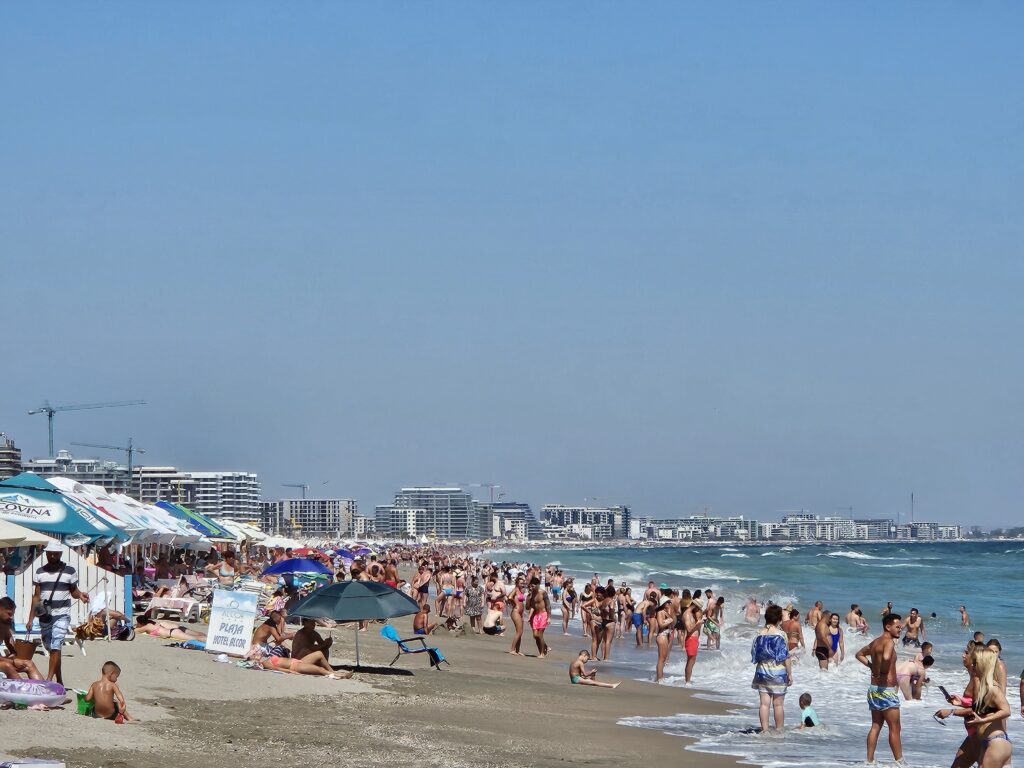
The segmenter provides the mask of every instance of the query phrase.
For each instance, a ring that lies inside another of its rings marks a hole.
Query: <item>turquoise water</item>
[[[966,680],[959,653],[976,628],[1001,641],[1010,679],[1009,692],[1015,715],[1020,712],[1015,680],[1024,665],[1024,619],[1020,597],[1024,581],[1024,541],[887,544],[732,546],[504,551],[491,557],[544,563],[557,562],[568,572],[588,580],[593,573],[641,587],[650,579],[678,588],[711,588],[728,599],[722,653],[700,653],[694,675],[695,687],[705,689],[705,695],[737,706],[724,717],[699,717],[682,713],[672,718],[628,719],[630,725],[656,728],[697,738],[698,749],[734,755],[759,764],[804,766],[864,761],[864,740],[869,720],[864,699],[868,673],[852,656],[866,641],[858,636],[846,635],[847,662],[829,673],[820,673],[808,656],[796,665],[794,687],[787,699],[787,718],[796,724],[798,693],[811,692],[816,710],[827,725],[822,731],[790,732],[782,739],[742,733],[757,723],[749,651],[753,628],[743,624],[740,610],[746,597],[796,604],[804,614],[817,599],[842,616],[857,602],[877,635],[880,613],[889,600],[903,616],[914,606],[926,617],[927,638],[935,644],[936,665],[923,701],[903,704],[904,748],[912,766],[948,766],[964,732],[958,720],[943,728],[931,720],[931,713],[944,704],[936,686],[961,690]],[[612,653],[619,671],[639,679],[652,679],[653,655],[621,640]],[[670,684],[681,684],[682,655],[674,650],[667,669],[673,673]],[[961,628],[959,605],[965,604],[973,622],[970,629]],[[883,737],[877,758],[892,763]],[[829,759],[819,757],[827,743]]]

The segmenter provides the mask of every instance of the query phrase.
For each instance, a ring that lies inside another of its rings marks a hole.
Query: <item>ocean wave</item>
[[[771,552],[767,552],[761,553],[762,558],[763,557],[768,556],[777,556],[778,554],[777,552],[769,551]]]
[[[796,551],[797,547],[787,545],[779,548],[779,551]]]
[[[677,576],[702,580],[711,580],[718,579],[723,580],[742,581],[741,577],[729,571],[719,569],[711,567],[694,567],[696,568],[667,570],[665,573]]]
[[[730,552],[719,555],[722,557],[749,558],[749,555],[745,553]]]
[[[837,550],[839,551],[818,553],[816,557],[837,557],[861,560],[884,560],[892,558],[884,558],[864,553],[854,550]]]

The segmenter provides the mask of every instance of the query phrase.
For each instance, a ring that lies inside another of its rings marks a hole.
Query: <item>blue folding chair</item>
[[[388,666],[393,666],[403,654],[413,654],[426,653],[431,666],[439,671],[441,662],[451,665],[436,647],[427,646],[424,637],[419,635],[410,638],[402,639],[392,625],[386,623],[380,631],[381,636],[396,643],[398,647],[398,652]],[[421,647],[409,647],[407,643],[417,642],[421,643]]]

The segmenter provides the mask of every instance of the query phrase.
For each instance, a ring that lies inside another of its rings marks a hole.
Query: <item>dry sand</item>
[[[656,731],[616,725],[618,718],[635,715],[660,716],[720,708],[686,690],[627,680],[615,691],[569,685],[567,666],[583,639],[551,634],[552,653],[547,659],[506,655],[509,639],[437,632],[432,640],[453,663],[439,672],[429,669],[425,656],[404,656],[392,671],[386,666],[394,654],[393,645],[377,635],[377,625],[360,635],[363,666],[376,665],[345,682],[253,670],[217,663],[206,653],[167,647],[164,641],[141,636],[132,642],[87,643],[87,658],[70,646],[64,662],[66,684],[82,689],[98,677],[99,666],[109,658],[122,666],[121,686],[139,723],[121,726],[76,715],[72,705],[52,712],[0,711],[0,757],[58,758],[77,768],[229,764],[233,768],[335,764],[358,767],[399,765],[515,767],[532,766],[736,765],[732,759],[684,751],[685,740]],[[354,663],[353,630],[336,628],[333,664]],[[410,634],[411,619],[393,621],[403,636]],[[523,642],[524,652],[536,654],[528,631]],[[629,653],[631,641],[625,640],[612,653]]]

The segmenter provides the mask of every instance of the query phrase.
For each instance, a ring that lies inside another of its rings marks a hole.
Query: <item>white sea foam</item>
[[[839,550],[827,552],[819,553],[816,556],[821,557],[846,558],[860,560],[886,560],[892,558],[884,558],[853,550]]]
[[[762,557],[773,556],[777,556],[778,554],[779,553],[773,551],[769,551],[769,552],[760,553]]]
[[[678,576],[700,580],[742,581],[742,578],[736,574],[729,571],[710,567],[696,567],[688,569],[676,569],[665,571],[665,573]]]
[[[721,557],[748,558],[750,556],[745,553],[739,553],[731,552],[729,553],[725,553],[721,554]]]

